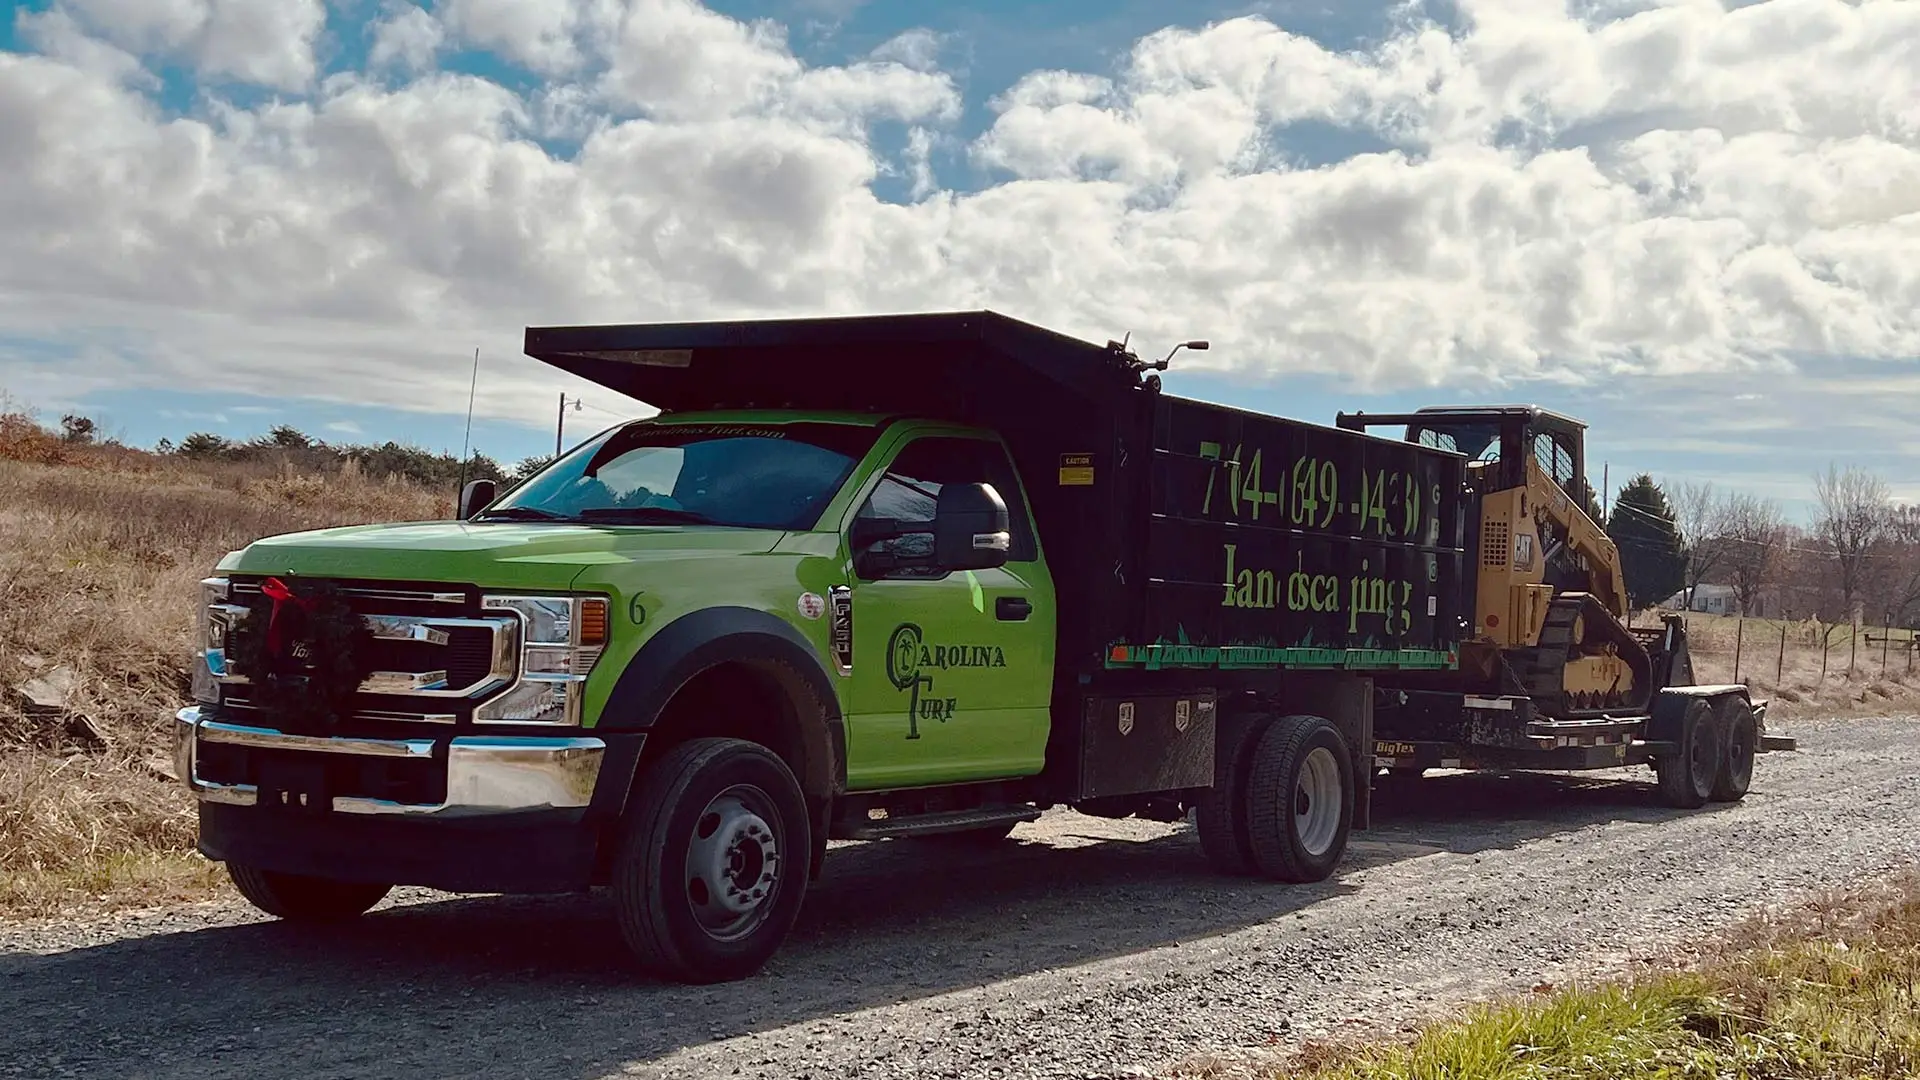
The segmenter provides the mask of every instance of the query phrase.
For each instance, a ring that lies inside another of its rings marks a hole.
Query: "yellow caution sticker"
[[[1059,482],[1060,486],[1092,486],[1096,480],[1092,454],[1086,454],[1064,454],[1060,455]]]

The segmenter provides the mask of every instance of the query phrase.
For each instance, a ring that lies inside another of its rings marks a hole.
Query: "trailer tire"
[[[1275,880],[1300,883],[1322,881],[1330,875],[1344,854],[1355,811],[1355,775],[1349,748],[1337,728],[1324,718],[1297,715],[1278,718],[1262,732],[1252,752],[1251,771],[1241,806],[1257,872]]]
[[[1215,774],[1213,785],[1200,793],[1195,806],[1195,827],[1204,856],[1219,873],[1247,877],[1258,872],[1247,833],[1244,809],[1246,784],[1251,771],[1251,761],[1260,737],[1274,719],[1269,715],[1245,713],[1222,717],[1216,731]]]
[[[1722,749],[1724,745],[1716,712],[1710,702],[1702,698],[1693,698],[1687,702],[1678,719],[1673,736],[1676,751],[1656,759],[1655,766],[1660,791],[1664,801],[1670,806],[1682,809],[1696,809],[1705,805],[1712,797],[1716,780],[1721,771]]]
[[[229,861],[226,865],[229,876],[236,888],[247,901],[265,913],[287,921],[312,923],[342,921],[363,915],[381,901],[392,889],[389,885],[348,882],[268,871],[246,864]]]
[[[757,972],[778,949],[797,918],[806,889],[812,841],[808,810],[799,783],[783,760],[762,745],[738,739],[703,738],[680,744],[646,768],[636,784],[637,801],[622,824],[612,870],[612,892],[621,936],[642,967],[657,975],[692,984],[738,980]]]
[[[1751,704],[1741,696],[1730,695],[1721,701],[1718,713],[1718,728],[1723,741],[1719,768],[1712,788],[1711,799],[1716,802],[1734,802],[1744,798],[1750,787],[1758,742],[1758,725]]]

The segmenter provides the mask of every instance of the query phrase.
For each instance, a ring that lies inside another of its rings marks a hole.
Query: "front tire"
[[[804,795],[789,768],[779,757],[757,743],[707,737],[676,746],[646,769],[638,782],[639,801],[625,821],[613,868],[612,891],[622,938],[643,967],[663,977],[693,984],[741,979],[758,971],[776,952],[798,916],[807,882],[812,839]]]
[[[269,871],[230,860],[226,865],[229,877],[243,897],[262,912],[287,921],[316,923],[341,921],[358,917],[379,903],[392,889],[389,885],[348,882]]]
[[[1285,882],[1317,882],[1329,877],[1345,852],[1355,807],[1355,775],[1348,747],[1337,729],[1325,719],[1309,716],[1289,716],[1278,719],[1262,733],[1254,749],[1243,803],[1249,844],[1257,870],[1266,877]]]

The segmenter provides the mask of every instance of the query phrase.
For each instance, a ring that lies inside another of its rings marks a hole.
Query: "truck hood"
[[[229,572],[479,584],[483,587],[564,587],[588,565],[771,551],[784,534],[777,531],[673,526],[612,526],[541,523],[504,523],[424,522],[343,527],[266,537],[225,558],[220,568]]]

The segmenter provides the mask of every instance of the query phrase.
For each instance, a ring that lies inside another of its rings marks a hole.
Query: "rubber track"
[[[1639,640],[1589,593],[1562,593],[1551,601],[1538,646],[1503,651],[1518,681],[1539,714],[1556,719],[1576,719],[1644,711],[1652,697],[1652,668],[1650,656]],[[1564,684],[1565,668],[1576,646],[1594,641],[1596,632],[1613,644],[1634,675],[1635,689],[1627,698],[1596,708],[1577,710],[1570,708]],[[1573,625],[1584,613],[1588,641],[1576,642],[1573,637]]]

